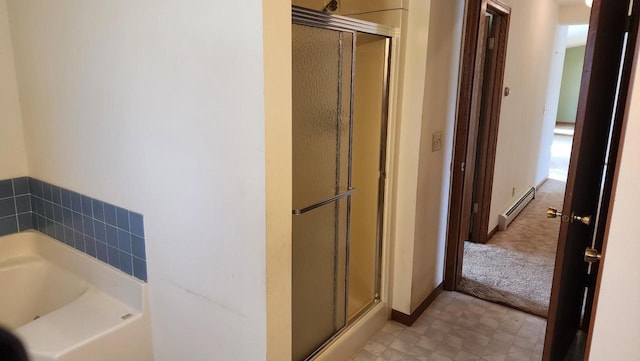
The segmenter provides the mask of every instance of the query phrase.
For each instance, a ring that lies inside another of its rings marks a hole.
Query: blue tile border
[[[31,177],[21,177],[0,181],[0,236],[32,229],[36,230],[58,240],[126,273],[146,282],[147,278],[143,215]]]
[[[22,177],[12,179],[0,180],[0,236],[18,232],[23,230],[32,229],[31,203],[28,184],[28,177]]]

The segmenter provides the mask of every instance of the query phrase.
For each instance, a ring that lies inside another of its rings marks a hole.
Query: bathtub
[[[29,231],[0,237],[0,325],[11,330],[23,341],[32,361],[94,361],[121,360],[141,361],[152,360],[146,284],[58,241],[35,231]]]

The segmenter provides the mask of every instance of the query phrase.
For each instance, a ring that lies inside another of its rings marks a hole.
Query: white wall
[[[8,4],[31,176],[144,213],[155,360],[262,360],[266,355],[265,228],[265,126],[263,86],[262,3],[258,0],[237,2],[121,0],[97,1],[64,0],[52,2],[32,0],[10,0]]]
[[[505,2],[512,8],[505,71],[504,86],[511,88],[511,95],[502,98],[491,206],[488,232],[498,225],[498,215],[529,188],[542,182],[546,176],[542,176],[538,170],[538,164],[543,136],[543,122],[549,84],[549,76],[556,32],[558,5],[552,0],[531,1],[527,0],[510,0]]]
[[[412,281],[411,308],[412,312],[443,280],[443,276],[449,201],[452,152],[457,101],[460,57],[465,5],[465,0],[432,0],[429,21],[429,33],[424,90],[419,169],[417,188],[415,238]],[[442,142],[441,149],[432,151],[432,137],[435,132],[442,132]]]
[[[619,360],[640,361],[640,330],[637,326],[640,319],[640,267],[636,256],[640,253],[640,244],[638,236],[640,232],[640,224],[637,220],[637,206],[640,201],[640,189],[637,184],[640,173],[640,120],[640,72],[636,68],[631,95],[631,102],[626,106],[630,110],[626,131],[624,135],[622,155],[617,183],[613,197],[614,206],[611,215],[606,244],[606,248],[599,276],[601,281],[595,314],[595,318],[589,360],[594,361]]]
[[[22,124],[14,61],[13,51],[11,42],[6,0],[0,0],[0,125],[1,129],[0,134],[0,180],[27,175],[27,165]]]
[[[567,26],[558,26],[555,33],[555,37],[551,59],[543,118],[541,135],[541,139],[537,164],[537,169],[535,178],[538,183],[549,176],[549,170],[551,155],[551,148],[553,141],[555,125],[559,106],[565,55],[567,38]],[[556,205],[557,208],[562,205]]]

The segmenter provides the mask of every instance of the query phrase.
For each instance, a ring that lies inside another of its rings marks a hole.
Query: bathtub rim
[[[0,237],[0,263],[16,256],[32,254],[40,257],[86,281],[90,285],[122,302],[138,312],[145,313],[147,284],[87,254],[46,235],[34,230],[28,230]]]

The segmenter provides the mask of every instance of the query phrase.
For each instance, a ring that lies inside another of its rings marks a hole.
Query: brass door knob
[[[558,209],[551,207],[549,207],[546,212],[548,218],[555,218],[562,215],[562,211],[558,211]]]
[[[587,248],[585,251],[584,257],[584,261],[588,263],[592,263],[597,262],[601,260],[601,254],[595,249],[591,248]]]
[[[591,216],[579,216],[574,213],[572,215],[572,222],[575,221],[581,222],[582,223],[588,226],[591,222]]]

